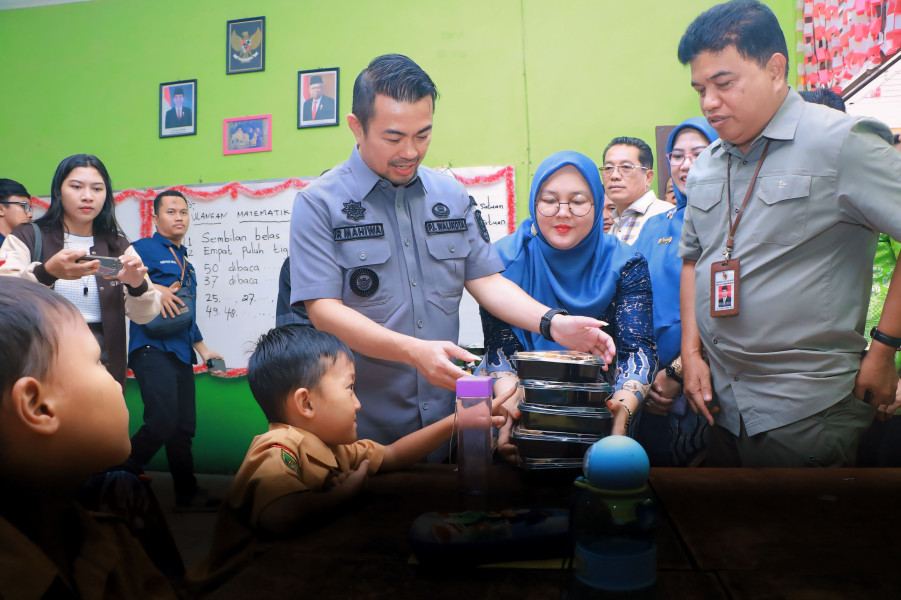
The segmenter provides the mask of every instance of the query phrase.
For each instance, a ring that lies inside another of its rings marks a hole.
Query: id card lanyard
[[[177,255],[174,250],[170,245],[169,249],[173,256],[177,264],[181,270],[181,274],[178,282],[180,290],[184,286],[184,282],[186,266],[186,260],[183,262],[179,260]]]
[[[767,140],[755,171],[734,221],[732,220],[731,191],[731,153],[727,155],[727,199],[726,205],[729,222],[729,228],[723,262],[714,262],[711,266],[710,315],[714,318],[731,317],[739,314],[740,262],[739,258],[732,258],[734,247],[734,236],[753,191],[754,186],[767,154],[771,140]]]

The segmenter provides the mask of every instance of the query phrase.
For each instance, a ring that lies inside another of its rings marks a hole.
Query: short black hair
[[[785,76],[787,81],[789,71],[788,62],[789,56],[784,34],[775,15],[771,9],[757,0],[734,0],[714,6],[701,14],[690,24],[678,45],[678,59],[685,66],[703,52],[718,53],[732,45],[741,56],[764,67],[774,53],[779,53],[786,59]]]
[[[178,197],[184,200],[186,205],[188,205],[188,201],[182,193],[176,190],[166,190],[161,192],[154,198],[153,205],[153,214],[158,215],[160,206],[163,198],[169,196]]]
[[[48,287],[25,279],[4,276],[0,289],[0,384],[0,403],[7,397],[16,381],[23,377],[33,377],[41,381],[46,380],[50,367],[59,345],[57,326],[63,318],[83,318],[71,302]]]
[[[184,92],[182,88],[181,87],[177,87],[173,89],[172,95],[173,99],[176,96],[180,95],[184,97]]]
[[[833,91],[825,88],[820,88],[808,91],[801,91],[800,94],[805,101],[809,103],[821,104],[842,112],[846,112],[845,102],[840,95]]]
[[[437,88],[427,73],[408,57],[400,54],[386,54],[373,59],[355,80],[353,89],[352,112],[360,122],[364,133],[368,133],[368,125],[373,115],[375,98],[377,94],[385,95],[399,102],[414,103],[427,96],[431,97],[433,112],[438,94]]]
[[[353,356],[350,350],[342,341],[332,334],[301,325],[285,325],[271,329],[260,337],[249,360],[247,374],[249,386],[254,397],[270,422],[284,422],[284,403],[289,394],[300,388],[315,389],[326,372],[343,353],[352,362]]]
[[[626,145],[636,147],[639,151],[639,161],[642,166],[648,169],[653,169],[654,160],[651,148],[645,141],[635,137],[621,136],[613,139],[606,147],[603,154],[603,160],[606,161],[606,155],[610,148],[615,145]]]
[[[897,133],[893,135],[893,144],[896,144],[901,143],[901,134]]]
[[[0,178],[0,201],[5,201],[9,198],[15,196],[31,198],[31,196],[23,185],[15,180]]]

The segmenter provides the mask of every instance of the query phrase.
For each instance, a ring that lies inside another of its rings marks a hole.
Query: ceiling
[[[5,10],[25,8],[68,3],[90,1],[92,0],[0,0],[0,10]]]

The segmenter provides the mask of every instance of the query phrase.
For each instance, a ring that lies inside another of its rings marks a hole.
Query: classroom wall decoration
[[[265,70],[265,17],[258,17],[245,19],[231,20],[227,22],[226,43],[226,74],[244,73],[248,72],[261,71]]]
[[[243,117],[223,119],[223,154],[227,155],[271,151],[272,147],[272,132],[271,115],[259,115]]]
[[[901,0],[798,0],[797,40],[797,51],[805,57],[798,65],[798,89],[807,90],[826,87],[840,94],[860,76],[877,67],[901,48]]]
[[[163,138],[190,135],[197,135],[197,79],[187,80],[161,83],[159,89],[159,137]]]
[[[338,114],[339,98],[339,69],[335,68],[298,71],[297,128],[335,126],[339,124]]]

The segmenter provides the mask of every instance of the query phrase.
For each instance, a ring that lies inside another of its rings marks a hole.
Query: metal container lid
[[[526,429],[516,426],[512,432],[512,438],[517,439],[541,441],[566,442],[570,442],[586,444],[591,444],[597,441],[603,437],[595,434],[584,434],[534,430]]]
[[[571,383],[526,379],[518,382],[517,386],[526,389],[573,391],[579,391],[605,393],[609,394],[613,392],[613,387],[609,384],[604,382],[590,383]]]
[[[562,406],[538,404],[532,404],[520,400],[518,408],[522,411],[526,412],[560,416],[596,417],[600,419],[607,419],[612,418],[612,414],[606,407],[596,406]]]
[[[606,364],[602,358],[596,357],[590,354],[574,351],[521,351],[515,353],[512,357],[513,361],[523,360],[526,361],[534,361],[553,362],[571,364],[583,364],[602,365]]]

